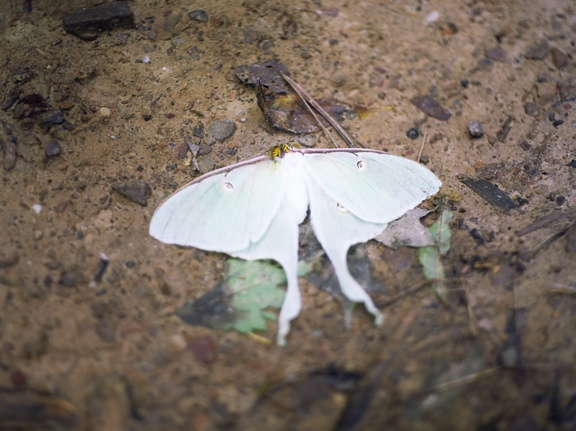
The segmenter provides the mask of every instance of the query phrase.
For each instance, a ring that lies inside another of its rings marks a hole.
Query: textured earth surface
[[[11,0],[0,14],[0,138],[2,153],[0,210],[0,429],[171,430],[373,430],[513,430],[576,430],[576,312],[576,216],[576,8],[571,1],[303,1],[129,1],[134,23],[119,18],[80,34],[62,24],[78,8],[98,5],[96,1]],[[148,224],[155,207],[178,187],[204,172],[262,154],[274,144],[293,142],[322,148],[331,145],[321,133],[297,136],[271,128],[258,108],[254,89],[237,80],[234,67],[275,59],[286,65],[295,79],[317,98],[335,98],[363,113],[343,120],[343,126],[366,146],[415,159],[422,148],[422,159],[442,180],[453,211],[451,251],[443,257],[449,293],[443,304],[425,283],[414,248],[389,249],[374,241],[354,247],[349,260],[355,274],[369,282],[372,299],[387,315],[384,327],[374,328],[371,317],[357,306],[348,332],[339,303],[329,292],[330,264],[317,265],[313,274],[302,278],[303,308],[283,349],[274,345],[276,323],[258,337],[189,325],[173,315],[175,309],[215,288],[226,266],[225,255],[165,245],[148,236]],[[460,181],[464,176],[489,181],[512,199],[516,208],[504,209],[492,204]],[[412,102],[427,95],[441,106],[428,115]],[[197,144],[197,169],[186,144]],[[101,253],[110,260],[103,269]],[[222,131],[230,121],[237,127]]]

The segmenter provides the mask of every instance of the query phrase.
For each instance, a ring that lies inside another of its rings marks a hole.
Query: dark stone
[[[103,340],[109,343],[115,343],[117,340],[117,326],[115,321],[110,317],[105,317],[99,321],[96,325],[95,330],[96,334]]]
[[[468,129],[469,133],[472,138],[479,138],[483,136],[484,132],[482,124],[478,121],[477,120],[473,120],[468,123]]]
[[[0,269],[8,268],[13,266],[17,264],[19,260],[20,256],[15,252],[11,252],[4,255],[0,255]]]
[[[199,123],[193,130],[193,136],[199,138],[203,138],[204,136],[204,125],[203,123]]]
[[[74,35],[84,40],[94,40],[104,31],[118,27],[127,28],[134,28],[134,16],[128,4],[124,0],[87,8],[83,8],[77,9],[74,13],[63,18],[63,27],[65,31]]]
[[[550,47],[550,52],[553,64],[557,69],[561,69],[565,67],[568,63],[568,56],[562,51],[557,48],[553,47],[551,49]]]
[[[417,129],[413,127],[414,128],[410,128],[406,133],[406,135],[409,139],[414,140],[418,138],[419,137],[419,133]]]
[[[147,183],[142,181],[136,180],[130,180],[115,183],[111,185],[112,190],[116,191],[116,192],[130,200],[142,206],[147,206],[147,201],[151,194],[151,189]]]
[[[533,117],[537,116],[540,112],[540,108],[538,104],[531,102],[527,102],[524,106],[524,110],[525,114],[526,114]]]
[[[430,96],[426,95],[420,95],[413,98],[409,101],[420,110],[430,117],[437,119],[441,121],[446,121],[450,119],[451,113],[445,108],[438,103],[435,99]]]
[[[208,144],[211,145],[217,142],[222,142],[228,138],[233,135],[236,129],[236,125],[233,121],[229,120],[216,120],[210,124],[207,128],[206,133],[208,137]]]
[[[42,122],[46,124],[61,124],[65,121],[64,114],[59,109],[48,113],[43,117]]]
[[[59,156],[61,152],[61,148],[58,142],[53,140],[47,142],[45,148],[45,152],[46,156],[50,157]]]
[[[526,58],[532,60],[544,60],[548,54],[549,46],[546,40],[543,40],[537,44],[530,47],[527,51],[525,55]]]
[[[13,169],[16,163],[16,144],[13,140],[9,140],[5,141],[0,138],[0,147],[4,155],[3,166],[6,171]]]
[[[82,275],[75,269],[71,269],[71,270],[64,272],[59,282],[62,285],[68,287],[74,287],[82,281]]]
[[[486,51],[486,57],[489,59],[494,61],[505,62],[507,61],[507,53],[498,45]]]
[[[206,11],[200,9],[189,12],[189,14],[188,14],[191,20],[192,20],[200,22],[208,22],[208,15]]]

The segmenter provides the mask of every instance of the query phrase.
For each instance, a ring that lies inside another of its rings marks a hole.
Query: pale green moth
[[[377,151],[364,149],[297,149],[287,144],[272,148],[269,155],[261,156],[207,173],[184,186],[163,202],[156,210],[150,223],[150,235],[163,242],[224,253],[247,260],[272,259],[281,265],[287,275],[287,291],[279,316],[278,344],[283,345],[290,328],[290,322],[300,313],[301,301],[297,275],[298,253],[298,226],[306,218],[308,207],[314,233],[333,264],[343,293],[352,301],[363,303],[368,311],[374,315],[376,324],[382,324],[383,317],[366,292],[352,277],[347,266],[347,253],[351,245],[369,240],[383,231],[389,223],[395,220],[439,190],[441,182],[430,170],[411,160]]]

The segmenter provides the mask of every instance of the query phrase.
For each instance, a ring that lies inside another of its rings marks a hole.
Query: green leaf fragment
[[[435,241],[439,250],[441,255],[443,256],[449,251],[450,247],[451,234],[450,230],[449,221],[453,218],[453,214],[451,211],[444,209],[441,214],[440,218],[431,226],[429,228],[430,233],[432,237]]]
[[[266,320],[276,320],[276,313],[269,311],[270,308],[279,309],[282,305],[285,295],[286,277],[282,268],[274,263],[265,261],[248,261],[237,259],[228,259],[228,270],[226,288],[232,297],[229,304],[235,311],[233,320],[221,326],[224,330],[234,330],[244,333],[267,329]],[[305,262],[299,262],[297,275],[302,276],[308,274],[311,270],[311,266]]]
[[[434,280],[431,287],[439,299],[444,303],[446,299],[447,291],[446,283],[443,281],[445,278],[445,270],[443,266],[441,257],[447,253],[450,249],[450,244],[451,236],[449,222],[453,217],[453,213],[447,209],[443,209],[439,218],[429,229],[430,233],[436,244],[437,245],[419,248],[418,253],[419,260],[423,268],[424,276],[426,280]]]
[[[236,318],[222,328],[228,330],[232,329],[244,333],[259,330],[266,330],[266,321],[275,319],[275,313],[266,310],[270,308],[280,308],[282,304],[285,294],[283,287],[286,282],[284,271],[280,267],[268,262],[256,261],[247,261],[235,259],[229,259],[228,264],[227,290],[233,295],[229,305],[234,308]]]

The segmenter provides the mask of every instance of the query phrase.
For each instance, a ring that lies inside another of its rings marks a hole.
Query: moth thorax
[[[269,154],[272,159],[276,159],[281,158],[287,153],[292,151],[292,146],[289,144],[280,144],[270,149]]]

